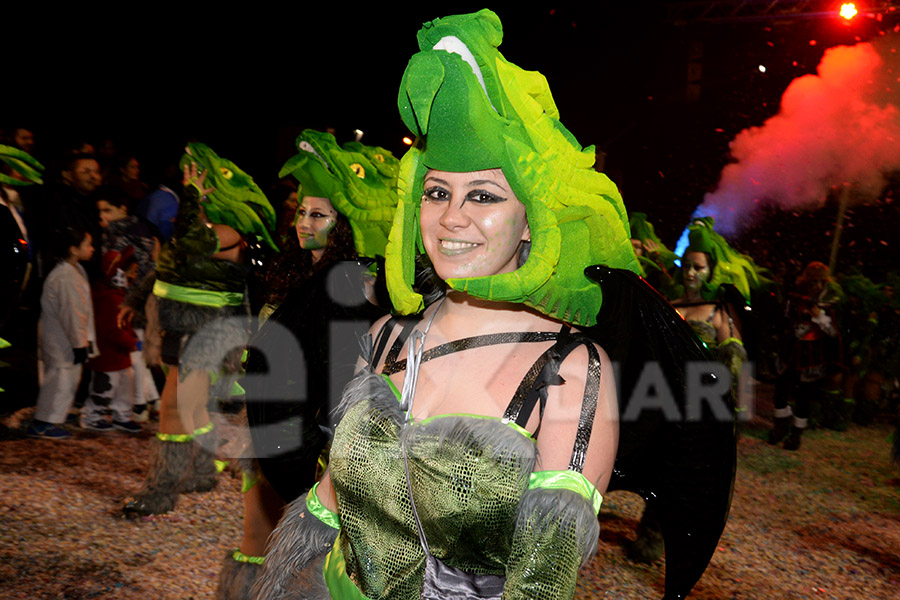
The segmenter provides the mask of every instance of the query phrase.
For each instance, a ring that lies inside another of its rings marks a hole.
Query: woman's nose
[[[441,225],[448,229],[453,229],[465,227],[470,223],[470,218],[467,213],[465,202],[461,200],[451,199],[447,204],[445,209],[442,214],[440,220]]]

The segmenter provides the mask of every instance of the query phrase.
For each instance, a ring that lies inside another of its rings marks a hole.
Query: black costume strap
[[[542,400],[540,414],[542,418],[546,402],[547,391],[545,386],[562,383],[557,374],[560,362],[559,348],[572,338],[569,334],[570,328],[564,325],[558,334],[556,343],[545,352],[540,355],[523,378],[512,398],[503,416],[505,420],[512,421],[524,428],[538,400]]]
[[[387,369],[395,364],[400,351],[415,327],[419,319],[411,318],[406,318],[402,320],[403,326],[398,336],[391,347],[390,351],[385,359],[383,373],[387,373]],[[400,320],[392,316],[382,329],[385,334],[384,338],[386,343],[389,334]],[[381,354],[377,354],[373,365],[377,365]]]
[[[584,345],[588,353],[588,365],[581,411],[572,454],[568,469],[582,472],[588,448],[595,416],[601,376],[601,364],[598,351],[591,340],[581,336],[571,336],[566,332],[560,336],[560,340],[537,360],[520,386],[504,417],[524,428],[528,421],[538,400],[540,401],[539,424],[533,435],[534,439],[538,437],[547,401],[548,386],[563,383],[558,373],[561,364],[570,353],[580,345]],[[527,385],[530,378],[531,384]]]
[[[588,353],[588,368],[582,407],[572,455],[568,469],[582,472],[592,431],[597,405],[601,374],[601,364],[598,351],[592,342],[582,338],[576,343],[584,343]]]
[[[432,348],[424,352],[422,362],[448,355],[455,352],[487,346],[511,343],[530,343],[552,341],[558,339],[559,333],[555,332],[504,332],[470,337],[452,341]],[[389,375],[405,370],[406,366],[406,359],[390,362],[391,356],[389,355],[382,370],[382,374]],[[398,354],[400,349],[395,341],[395,346]],[[394,347],[390,352],[394,354]]]

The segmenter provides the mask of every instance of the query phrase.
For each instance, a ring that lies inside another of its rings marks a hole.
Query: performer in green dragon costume
[[[279,176],[293,175],[300,184],[295,241],[287,245],[277,260],[293,270],[292,287],[252,340],[246,363],[246,377],[242,380],[253,441],[250,455],[241,461],[244,477],[244,504],[243,537],[239,547],[225,556],[216,593],[217,600],[244,600],[264,561],[266,543],[286,504],[315,484],[327,439],[320,427],[331,407],[340,402],[340,392],[353,375],[353,359],[358,351],[358,340],[388,308],[378,308],[371,303],[369,262],[383,257],[396,202],[396,178],[399,162],[385,149],[352,142],[339,147],[332,134],[305,129],[297,139],[298,154],[288,160]],[[287,336],[295,343],[284,343]]]
[[[275,223],[275,211],[249,175],[202,143],[190,143],[181,161],[185,189],[171,239],[159,256],[150,304],[157,308],[148,312],[157,314],[162,337],[160,359],[169,369],[161,398],[160,430],[151,449],[151,464],[143,489],[125,504],[124,511],[127,516],[164,513],[174,508],[179,492],[208,491],[216,485],[214,459],[215,437],[207,408],[211,377],[222,383],[218,387],[228,390],[238,371],[241,353],[248,339],[248,308],[245,293],[251,252],[265,246],[276,249],[270,233]]]
[[[606,486],[624,487],[662,498],[664,530],[673,540],[672,598],[684,596],[705,568],[725,523],[734,468],[733,424],[710,424],[704,415],[693,424],[652,424],[647,440],[619,421],[613,371],[608,355],[572,324],[594,337],[615,340],[617,358],[631,342],[653,351],[628,353],[625,380],[631,382],[640,361],[666,352],[650,339],[663,333],[629,329],[653,319],[678,339],[672,350],[680,360],[709,359],[683,322],[639,277],[625,210],[614,183],[593,169],[594,150],[582,147],[561,122],[544,76],[509,64],[497,50],[503,33],[497,14],[484,10],[425,23],[418,36],[420,52],[412,57],[403,76],[398,103],[403,120],[419,139],[401,161],[398,204],[386,256],[387,284],[395,310],[405,316],[379,320],[363,343],[362,369],[346,389],[337,412],[328,473],[307,495],[292,502],[273,535],[255,598],[572,598],[579,568],[591,554],[598,538],[597,512]],[[447,292],[441,301],[427,302],[416,261],[424,257]],[[649,449],[656,462],[642,473],[636,466],[653,440],[664,440],[668,454]],[[700,447],[707,462],[690,471]],[[705,501],[683,489],[689,485],[702,489]],[[619,434],[625,452],[615,457]]]

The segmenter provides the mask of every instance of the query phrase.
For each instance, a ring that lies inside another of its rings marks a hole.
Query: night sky
[[[402,153],[405,131],[396,108],[397,89],[408,58],[417,51],[415,35],[421,23],[442,15],[477,10],[485,4],[424,5],[404,11],[397,4],[305,3],[289,6],[247,2],[242,13],[214,4],[186,9],[146,3],[99,11],[81,6],[47,15],[19,14],[17,8],[3,7],[4,79],[0,114],[5,124],[25,123],[38,134],[39,156],[46,160],[75,138],[113,138],[121,149],[136,153],[150,179],[165,161],[178,159],[184,140],[195,136],[242,166],[264,185],[273,182],[278,168],[293,153],[293,139],[303,128],[334,128],[339,142],[350,140],[356,127],[366,132],[363,141]],[[713,189],[728,158],[728,143],[741,129],[761,124],[778,111],[780,96],[792,79],[814,71],[826,47],[868,40],[900,23],[899,10],[881,19],[860,17],[848,27],[837,18],[675,25],[667,2],[536,3],[511,10],[495,4],[506,34],[500,49],[512,63],[546,74],[564,123],[584,145],[595,144],[605,155],[604,170],[620,185],[629,211],[647,211],[666,244],[673,243],[704,193]],[[700,66],[694,101],[688,101],[688,72]]]

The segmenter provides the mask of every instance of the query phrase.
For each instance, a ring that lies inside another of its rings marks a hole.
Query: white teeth
[[[442,248],[450,250],[457,250],[476,247],[478,244],[474,243],[460,242],[459,241],[441,240],[440,242]]]

